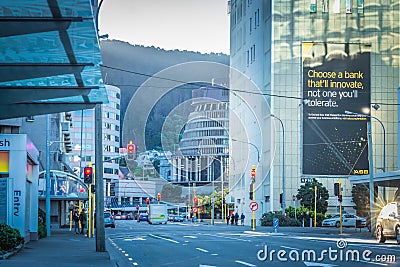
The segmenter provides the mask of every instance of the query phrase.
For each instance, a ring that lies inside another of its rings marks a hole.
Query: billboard
[[[360,114],[370,115],[370,46],[365,44],[343,43],[323,43],[303,42],[302,47],[302,77],[303,87],[302,140],[302,175],[339,176],[359,175],[368,174],[369,165],[368,158],[367,123],[370,117],[345,114],[345,110]]]

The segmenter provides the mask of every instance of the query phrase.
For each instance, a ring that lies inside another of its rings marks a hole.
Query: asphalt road
[[[354,237],[350,235],[341,236],[337,234],[311,233],[304,231],[293,231],[283,230],[276,233],[265,227],[258,227],[254,233],[248,226],[227,226],[223,224],[210,225],[206,224],[178,223],[169,223],[165,225],[150,225],[144,222],[138,223],[134,221],[117,221],[117,228],[106,230],[107,248],[111,256],[118,266],[191,266],[199,267],[216,266],[323,266],[386,266],[391,267],[400,266],[400,247],[393,242],[388,242],[384,244],[377,244],[374,239]]]

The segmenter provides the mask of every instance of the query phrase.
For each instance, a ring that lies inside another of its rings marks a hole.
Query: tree
[[[368,217],[369,213],[369,188],[366,186],[362,184],[358,184],[352,187],[352,200],[354,204],[355,202],[355,207],[357,215],[361,217]]]
[[[317,190],[319,190],[320,196],[319,200],[318,198],[317,201],[317,213],[320,213],[325,214],[327,210],[328,203],[327,201],[329,198],[329,193],[327,189],[319,182],[314,178],[312,182],[308,182],[303,185],[301,185],[296,196],[300,201],[301,205],[302,205],[310,209],[310,210],[314,210],[314,187],[317,186]]]

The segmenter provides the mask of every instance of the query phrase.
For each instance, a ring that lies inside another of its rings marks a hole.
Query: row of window
[[[120,120],[120,115],[113,112],[106,111],[105,113],[104,111],[104,117],[107,118],[111,119]]]
[[[256,47],[254,43],[250,48],[250,50],[247,50],[246,53],[246,62],[247,66],[248,66],[253,63],[256,59]]]
[[[196,106],[195,111],[200,111],[217,110],[227,110],[228,108],[228,104],[227,102],[223,102],[221,103],[213,103],[200,105]],[[223,90],[223,91],[227,96],[229,93],[229,91],[227,90]]]
[[[119,92],[114,92],[116,91],[112,90],[107,89],[107,95],[113,97],[117,98],[115,99],[120,99],[121,97]]]
[[[321,7],[322,13],[329,13],[329,0],[322,0],[321,3]],[[363,14],[364,12],[364,0],[356,0],[357,4],[357,13],[359,14]],[[346,0],[346,13],[350,15],[353,11],[353,0]],[[336,13],[341,13],[341,9],[340,11],[341,5],[340,0],[335,0],[333,6],[333,12]],[[310,13],[316,13],[317,11],[317,0],[310,0]]]
[[[114,174],[118,175],[119,171],[118,169],[108,168],[104,168],[104,173],[109,174]]]
[[[227,136],[228,134],[226,130],[219,130],[215,129],[217,130],[202,130],[191,132],[185,132],[184,134],[184,138],[188,138],[203,137],[206,139],[207,137],[214,136]]]
[[[108,134],[104,134],[104,140],[108,141],[112,141],[119,142],[120,138],[119,136]]]
[[[254,30],[260,26],[260,11],[258,8],[254,13],[254,18],[252,17],[249,18],[249,34],[251,34],[253,29],[254,29]]]
[[[191,122],[185,126],[185,130],[197,129],[204,128],[214,127],[223,128],[225,127],[226,129],[229,125],[229,122],[227,121],[222,121],[209,120],[205,121]]]
[[[115,125],[111,123],[107,122],[104,123],[104,128],[106,129],[118,131],[120,130],[120,126],[119,125]]]
[[[119,153],[119,147],[117,147],[109,145],[104,145],[103,147],[103,151],[118,153]]]

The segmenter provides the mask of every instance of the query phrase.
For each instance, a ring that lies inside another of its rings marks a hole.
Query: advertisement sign
[[[0,151],[0,174],[8,174],[9,172],[9,151]]]
[[[307,175],[334,176],[363,175],[368,173],[368,156],[367,123],[370,113],[370,46],[362,44],[315,43],[305,42],[302,46],[303,108],[302,139],[302,174]],[[344,111],[349,111],[368,116],[347,115]]]

